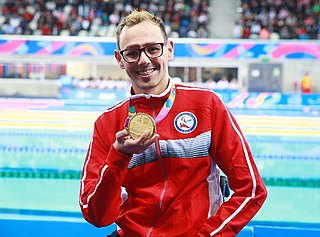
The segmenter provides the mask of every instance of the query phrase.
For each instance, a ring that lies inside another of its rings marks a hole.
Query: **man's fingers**
[[[140,138],[137,140],[140,140],[140,143],[142,140],[143,144],[145,140],[146,141],[148,137],[150,132],[148,131],[150,130],[145,130],[147,131],[144,131]]]
[[[123,139],[129,135],[127,129],[123,129],[123,130],[117,132],[116,135],[116,139]]]
[[[147,130],[143,132],[143,133],[139,138],[135,140],[131,138],[126,128],[116,133],[116,140],[114,144],[114,147],[119,151],[125,154],[134,154],[134,153],[138,154],[144,151],[153,143],[159,138],[159,134],[155,134],[150,138],[149,139],[150,133],[151,132]]]
[[[156,142],[159,137],[159,134],[154,134],[150,139],[146,139],[144,142],[145,146],[147,147],[151,145],[151,144]]]

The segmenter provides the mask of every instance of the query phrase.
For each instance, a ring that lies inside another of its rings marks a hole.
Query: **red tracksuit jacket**
[[[238,125],[230,112],[218,96],[212,91],[180,85],[176,85],[176,96],[172,107],[164,119],[156,124],[156,130],[160,136],[159,141],[142,153],[128,156],[117,151],[113,146],[116,132],[123,129],[128,115],[129,104],[134,103],[137,112],[143,112],[153,116],[159,113],[170,93],[171,87],[159,96],[147,95],[135,95],[125,100],[104,112],[95,122],[93,135],[84,164],[80,190],[80,205],[84,218],[89,222],[98,227],[109,225],[115,222],[119,227],[118,233],[122,237],[140,237],[144,236],[165,237],[235,236],[251,219],[260,208],[267,196],[267,192],[253,159],[250,149]],[[219,168],[228,176],[230,188],[234,193],[228,201],[223,203],[219,182]]]

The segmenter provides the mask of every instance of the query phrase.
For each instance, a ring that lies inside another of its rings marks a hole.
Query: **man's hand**
[[[131,138],[126,128],[116,133],[116,140],[114,144],[115,149],[124,154],[125,154],[129,155],[142,153],[144,151],[153,143],[159,138],[158,134],[153,135],[149,140],[148,137],[149,132],[148,130],[143,133],[138,139],[134,140]]]

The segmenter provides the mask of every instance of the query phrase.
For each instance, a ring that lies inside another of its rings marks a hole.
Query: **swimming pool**
[[[8,100],[10,105],[2,107],[0,113],[0,189],[4,195],[0,195],[0,219],[21,221],[21,219],[35,220],[54,219],[76,224],[84,222],[81,215],[78,203],[79,183],[83,161],[84,161],[92,130],[94,121],[105,108],[100,103],[95,106],[85,104],[68,106],[64,101],[56,100]],[[250,145],[258,167],[267,186],[269,195],[265,204],[253,220],[259,222],[274,222],[320,224],[320,211],[319,207],[320,199],[320,115],[294,111],[276,110],[253,110],[247,111],[235,109],[233,111]]]

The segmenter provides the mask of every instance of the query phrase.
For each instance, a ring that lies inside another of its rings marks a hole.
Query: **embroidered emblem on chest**
[[[190,112],[181,112],[175,117],[174,122],[174,126],[178,132],[185,134],[192,133],[190,132],[194,131],[197,125],[197,119],[195,115]]]

